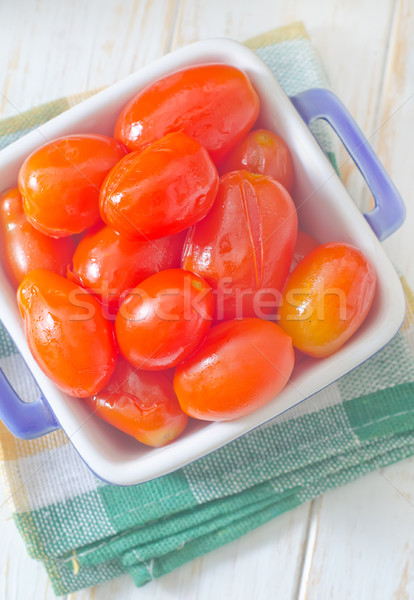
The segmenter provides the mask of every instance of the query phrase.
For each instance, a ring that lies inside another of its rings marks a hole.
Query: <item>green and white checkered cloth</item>
[[[0,424],[0,464],[11,500],[14,520],[32,557],[44,563],[56,594],[63,594],[129,573],[138,587],[197,557],[237,538],[250,530],[324,492],[414,453],[414,422],[413,297],[407,289],[408,314],[402,330],[387,347],[353,372],[280,417],[208,456],[178,471],[142,485],[124,488],[108,485],[97,479],[86,467],[61,431],[30,442],[18,441]],[[302,27],[295,25],[260,37],[250,42],[270,66],[287,92],[293,94],[309,87],[325,85],[320,64]],[[54,102],[0,123],[0,143],[2,147],[86,96]],[[35,397],[38,392],[6,332],[0,329],[0,364],[21,396]],[[320,138],[328,151],[334,150],[325,132],[319,131]]]

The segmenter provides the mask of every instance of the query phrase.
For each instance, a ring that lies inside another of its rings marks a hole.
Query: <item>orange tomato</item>
[[[75,249],[75,243],[72,238],[54,239],[38,231],[27,220],[23,208],[21,195],[17,187],[4,191],[0,196],[0,254],[5,271],[13,286],[17,288],[26,274],[35,269],[46,269],[57,273],[61,275],[65,275],[67,267],[70,263]]]
[[[181,269],[170,269],[153,275],[144,281],[127,295],[118,312],[115,325],[116,335],[120,350],[124,357],[136,367],[145,370],[161,370],[174,367],[189,356],[203,341],[211,324],[214,302],[211,288],[201,277]]]
[[[218,189],[218,174],[206,150],[201,144],[184,133],[171,133],[147,147],[144,151],[130,153],[113,168],[103,184],[100,196],[100,206],[102,218],[104,222],[123,234],[141,239],[154,239],[180,232],[204,217],[213,204]]]
[[[104,135],[84,134],[56,139],[40,147],[27,157],[20,169],[18,180],[19,189],[23,197],[23,206],[28,220],[38,230],[53,237],[63,237],[84,231],[99,221],[99,193],[102,182],[110,170],[127,152],[125,148],[119,141]]]
[[[376,283],[376,271],[360,250],[348,244],[342,243],[328,243],[318,247],[305,256],[290,275],[283,293],[282,303],[278,313],[280,326],[292,337],[294,346],[304,353],[314,357],[326,357],[337,351],[358,329],[366,317],[373,301]]]
[[[186,235],[185,231],[180,233],[155,240],[140,240],[124,237],[108,226],[100,226],[85,234],[79,243],[73,256],[73,265],[68,271],[68,278],[78,283],[96,295],[110,315],[115,315],[127,292],[131,290],[142,281],[156,272],[180,266],[182,248]]]
[[[114,372],[108,384],[99,392],[85,401],[96,415],[118,429],[132,436],[142,443],[154,447],[160,447],[169,443],[181,434],[189,419],[181,409],[174,391],[171,379],[162,372],[154,373],[137,370],[120,357]]]
[[[244,73],[232,66],[221,64],[209,64],[187,68],[168,75],[147,86],[131,99],[120,114],[115,127],[115,137],[121,140],[130,151],[139,150],[170,132],[181,131],[198,140],[208,151],[216,164],[221,161],[252,127],[258,115],[259,109],[259,99],[251,83]]]
[[[283,139],[274,132],[264,129],[250,131],[247,135],[235,148],[221,166],[220,173],[224,173],[236,170],[246,170],[251,172],[270,176],[280,183],[291,193],[293,188],[293,161],[289,148]]]
[[[107,384],[114,369],[117,354],[112,325],[102,316],[100,303],[82,288],[57,274],[43,270],[33,270],[24,278],[17,292],[18,305],[24,321],[26,338],[33,356],[41,368],[63,392],[76,397],[86,397],[96,393]]]
[[[225,421],[241,417],[261,407],[274,398],[284,387],[288,381],[294,365],[294,355],[291,338],[282,329],[272,322],[253,318],[229,321],[212,326],[203,345],[189,358],[176,368],[174,379],[174,388],[183,411],[191,417],[212,421]]]

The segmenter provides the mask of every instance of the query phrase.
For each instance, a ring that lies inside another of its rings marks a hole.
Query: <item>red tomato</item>
[[[183,251],[182,267],[200,275],[217,291],[217,301],[216,316],[218,320],[253,316],[264,317],[271,313],[275,314],[280,301],[280,295],[288,273],[296,240],[297,226],[297,217],[294,203],[284,187],[269,177],[237,170],[222,177],[214,206],[205,218],[191,229]]]
[[[175,235],[149,241],[145,241],[123,237],[110,227],[106,226],[100,227],[84,235],[78,246],[73,257],[73,266],[68,272],[68,277],[97,295],[109,313],[115,315],[126,293],[152,274],[166,269],[175,268],[180,266],[182,248],[186,235],[185,231]]]
[[[115,129],[115,137],[121,140],[129,150],[141,150],[150,143],[173,131],[183,131],[200,142],[209,152],[215,162],[219,163],[253,126],[259,111],[259,99],[248,78],[239,70],[229,65],[219,64],[211,64],[192,67],[170,74],[142,89],[125,107],[119,116]]]
[[[192,273],[179,269],[171,269],[153,275],[144,281],[127,295],[117,314],[115,328],[120,351],[128,361],[138,368],[148,370],[161,370],[175,366],[189,356],[203,342],[211,323],[214,302],[211,288],[203,279]]]
[[[229,420],[241,417],[263,406],[275,397],[284,387],[288,381],[294,365],[294,355],[291,338],[273,322],[256,319],[244,319],[225,322],[212,327],[204,344],[188,359],[176,368],[174,380],[174,388],[183,411],[192,417],[205,420]]]
[[[297,239],[292,260],[290,267],[290,273],[294,269],[301,260],[315,248],[319,245],[319,242],[314,238],[308,234],[298,229]]]
[[[43,270],[33,270],[24,278],[17,292],[19,308],[25,324],[25,332],[29,347],[40,368],[48,375],[63,392],[76,397],[86,397],[96,393],[105,386],[114,370],[117,352],[111,323],[102,317],[100,303],[82,288],[57,274]]]
[[[348,244],[340,243],[328,243],[318,247],[305,256],[288,278],[283,295],[282,304],[279,311],[280,325],[292,338],[294,346],[303,352],[314,357],[325,357],[335,352],[355,333],[366,317],[373,301],[376,283],[376,272],[361,251]]]
[[[271,131],[263,129],[259,129],[250,132],[237,146],[232,152],[221,167],[221,172],[224,173],[236,170],[246,170],[251,172],[270,176],[280,183],[291,193],[293,186],[293,163],[290,151],[287,145],[282,138],[275,133]]]
[[[120,430],[132,436],[142,443],[155,447],[164,446],[180,435],[185,428],[189,418],[181,409],[173,388],[172,381],[162,372],[155,373],[137,370],[124,360],[120,358],[109,382],[101,391],[85,401],[96,415]]]
[[[26,274],[37,268],[49,270],[64,275],[75,250],[75,244],[73,239],[69,238],[57,240],[49,237],[36,230],[27,220],[23,210],[22,197],[17,187],[4,191],[0,196],[0,252],[3,265],[7,275],[14,287],[18,286]]]
[[[19,173],[18,184],[24,203],[24,210],[30,223],[40,231],[53,237],[65,237],[85,230],[99,221],[99,191],[103,181],[110,170],[126,153],[125,147],[118,141],[104,135],[84,134],[70,136],[51,141],[34,151],[24,162]]]
[[[129,236],[144,239],[153,239],[180,232],[204,217],[213,204],[218,189],[218,174],[206,150],[195,140],[183,133],[172,133],[147,147],[144,151],[131,153],[124,158],[109,174],[102,187],[100,203],[102,219],[116,230]]]

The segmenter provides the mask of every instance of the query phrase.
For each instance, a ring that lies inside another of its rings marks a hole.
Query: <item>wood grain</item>
[[[398,268],[406,277],[411,287],[414,288],[414,253],[411,249],[414,226],[414,211],[412,173],[412,141],[414,137],[414,46],[412,42],[414,29],[414,3],[410,0],[397,0],[384,75],[384,80],[375,127],[376,131],[375,148],[386,169],[391,173],[394,181],[406,203],[407,217],[403,227],[384,243],[386,250]]]
[[[361,480],[326,494],[316,502],[313,517],[316,534],[313,543],[311,563],[307,581],[299,600],[319,600],[323,598],[346,598],[350,600],[365,598],[414,598],[414,541],[408,533],[414,529],[414,502],[409,498],[414,497],[414,459],[381,471],[371,474]]]
[[[35,4],[23,0],[8,0],[0,3],[0,23],[8,25],[2,28],[2,47],[7,50],[0,53],[0,89],[2,93],[0,104],[0,116],[4,117],[18,113],[46,101],[70,94],[111,84],[167,52],[171,41],[171,32],[175,18],[176,0],[94,0],[87,2],[80,0],[57,2],[50,0],[38,0]]]

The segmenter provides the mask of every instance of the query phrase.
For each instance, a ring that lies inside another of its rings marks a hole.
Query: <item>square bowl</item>
[[[372,356],[396,334],[404,318],[405,302],[401,284],[375,233],[356,207],[336,173],[295,107],[309,120],[309,115],[299,101],[294,105],[281,88],[272,73],[255,52],[232,40],[216,39],[198,42],[169,54],[58,116],[12,144],[0,153],[0,191],[16,185],[19,168],[26,156],[39,146],[54,138],[77,133],[98,133],[112,135],[117,116],[127,101],[143,86],[171,72],[191,65],[207,63],[229,63],[243,70],[252,82],[261,99],[261,109],[257,125],[274,130],[288,143],[294,159],[295,185],[293,196],[298,212],[300,227],[318,239],[320,243],[339,241],[350,243],[361,249],[375,267],[378,279],[374,303],[366,320],[354,336],[334,355],[321,360],[307,359],[295,370],[289,383],[273,401],[245,417],[229,422],[191,422],[183,434],[169,445],[161,448],[146,447],[92,415],[82,401],[64,395],[40,369],[32,357],[27,344],[13,289],[1,268],[0,273],[0,316],[48,402],[40,405],[43,417],[49,424],[43,428],[43,433],[58,426],[63,428],[79,454],[97,476],[108,482],[120,485],[137,484],[168,473],[201,457],[268,421],[324,388]],[[0,415],[8,426],[5,404],[6,398],[0,398]],[[401,223],[404,211],[400,205],[399,215],[394,216],[395,226]],[[13,414],[15,420],[29,408],[27,404]],[[23,437],[36,437],[34,433],[24,436],[24,425],[15,427]],[[313,108],[312,116],[323,117],[323,111]],[[363,172],[369,181],[370,173]]]

